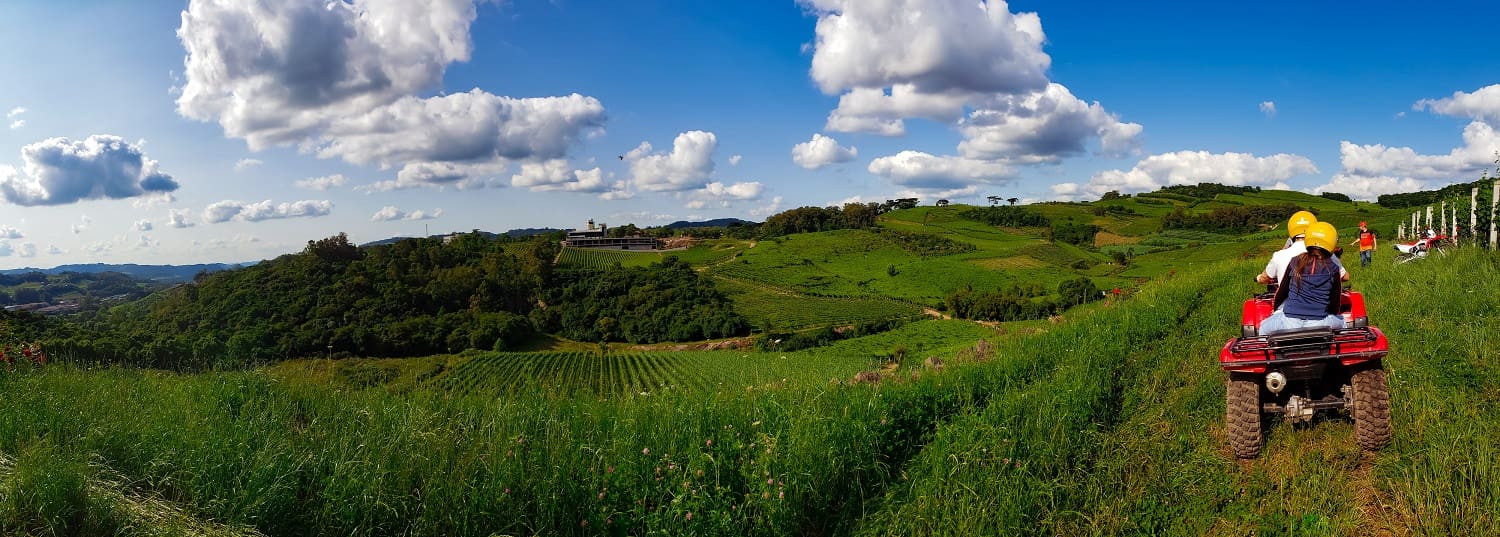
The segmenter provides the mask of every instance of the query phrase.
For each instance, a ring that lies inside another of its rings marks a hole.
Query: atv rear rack
[[[1345,363],[1382,358],[1389,352],[1384,336],[1376,327],[1361,327],[1336,330],[1325,328],[1314,328],[1280,332],[1266,336],[1242,337],[1231,340],[1221,352],[1221,366],[1226,369],[1237,369],[1329,360],[1338,360]]]

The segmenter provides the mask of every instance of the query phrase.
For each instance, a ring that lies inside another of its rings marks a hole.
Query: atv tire
[[[1241,373],[1231,373],[1227,382],[1226,411],[1226,437],[1236,457],[1244,459],[1254,458],[1259,454],[1263,446],[1263,436],[1260,399],[1260,386],[1253,375]]]
[[[1392,435],[1390,423],[1390,407],[1386,376],[1380,363],[1358,370],[1352,377],[1353,403],[1352,414],[1354,422],[1357,442],[1361,448],[1371,451],[1378,450],[1388,444]]]

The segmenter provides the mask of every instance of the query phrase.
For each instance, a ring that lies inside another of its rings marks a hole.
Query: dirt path
[[[88,483],[86,492],[90,499],[105,505],[113,505],[122,511],[132,527],[146,529],[147,533],[178,535],[193,537],[264,537],[255,528],[230,526],[197,518],[176,504],[132,491],[126,484],[124,478],[107,469],[97,468],[101,477]],[[0,484],[8,480],[14,471],[16,461],[5,453],[0,453]]]

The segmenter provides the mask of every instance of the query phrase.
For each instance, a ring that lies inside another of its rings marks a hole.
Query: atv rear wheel
[[[1226,437],[1236,457],[1248,459],[1256,457],[1263,447],[1263,435],[1261,418],[1260,387],[1254,375],[1231,372],[1227,384],[1226,411]]]
[[[1387,386],[1386,376],[1379,362],[1358,371],[1352,377],[1353,403],[1352,414],[1355,425],[1356,439],[1361,448],[1372,451],[1380,449],[1388,443],[1391,437],[1389,394]]]

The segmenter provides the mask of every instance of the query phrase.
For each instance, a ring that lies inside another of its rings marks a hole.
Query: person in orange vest
[[[1361,268],[1365,267],[1372,262],[1373,253],[1377,247],[1376,233],[1369,229],[1366,222],[1360,221],[1360,230],[1355,240],[1350,242],[1349,245],[1358,244],[1360,248],[1360,258]]]

